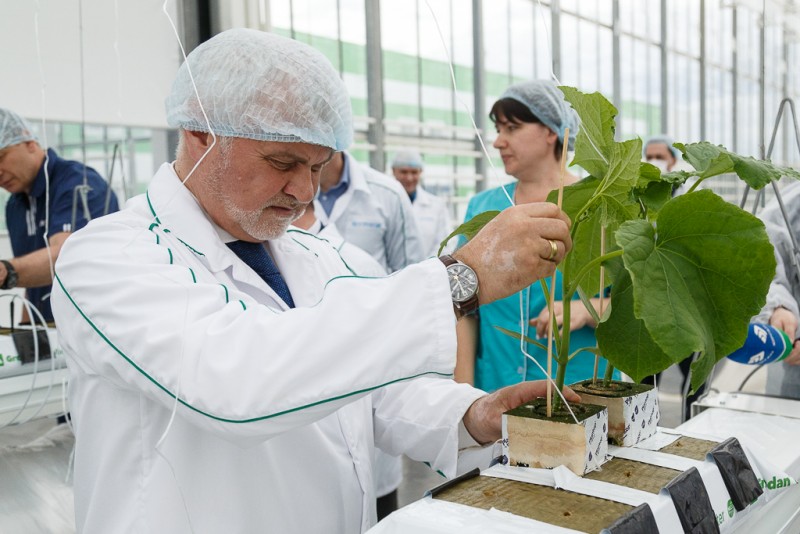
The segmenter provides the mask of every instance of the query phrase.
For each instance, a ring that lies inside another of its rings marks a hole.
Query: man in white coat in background
[[[425,258],[436,256],[441,243],[452,231],[449,212],[446,203],[440,198],[425,190],[420,181],[424,168],[424,164],[419,153],[411,151],[403,151],[396,154],[391,163],[393,175],[403,187],[412,203],[413,210]]]
[[[546,392],[544,382],[526,382],[489,394],[450,380],[455,365],[457,317],[550,275],[571,246],[568,218],[553,204],[525,204],[504,211],[450,258],[425,260],[384,278],[356,278],[326,240],[290,226],[313,200],[323,166],[352,140],[350,103],[342,81],[324,56],[307,45],[264,32],[242,29],[225,31],[197,47],[179,70],[166,104],[168,123],[181,129],[176,161],[161,166],[144,195],[132,199],[123,211],[95,220],[67,240],[57,262],[52,301],[69,370],[69,400],[76,431],[74,488],[77,530],[82,533],[350,533],[366,531],[375,521],[372,457],[373,446],[429,463],[449,478],[470,467],[471,450],[488,451],[501,434],[501,414]]]
[[[389,273],[393,272],[425,258],[421,245],[418,231],[410,202],[403,189],[394,179],[359,162],[347,152],[337,152],[321,172],[320,191],[315,201],[315,216],[325,225],[334,223],[344,239],[372,255]]]
[[[387,275],[386,270],[371,256],[363,250],[344,240],[334,224],[323,225],[315,216],[314,203],[310,203],[302,217],[295,221],[294,226],[326,239],[337,251],[354,275],[365,277],[378,277]],[[388,454],[375,447],[374,454],[373,475],[375,487],[377,516],[378,521],[385,517],[398,508],[398,495],[397,490],[403,480],[403,471],[401,457]]]

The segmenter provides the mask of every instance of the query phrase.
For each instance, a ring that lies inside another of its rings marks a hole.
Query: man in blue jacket
[[[54,321],[49,300],[52,278],[52,267],[63,243],[72,232],[86,225],[90,219],[118,210],[117,200],[113,192],[108,196],[108,184],[95,170],[78,162],[60,158],[53,149],[43,149],[25,120],[12,111],[0,107],[0,187],[12,194],[6,205],[6,223],[14,258],[0,260],[0,289],[26,288],[26,297],[48,323]],[[23,308],[23,322],[38,321],[38,317],[30,318]]]

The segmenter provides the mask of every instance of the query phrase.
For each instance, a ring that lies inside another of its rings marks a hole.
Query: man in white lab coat
[[[315,215],[325,225],[334,223],[344,239],[372,255],[388,272],[393,272],[425,258],[410,201],[398,183],[390,177],[359,162],[346,152],[336,153],[323,170],[320,182],[320,192],[315,201]]]
[[[145,194],[131,200],[123,211],[91,222],[67,241],[58,259],[52,301],[70,373],[69,398],[76,434],[74,491],[79,533],[350,533],[367,531],[375,517],[371,460],[374,443],[389,452],[424,460],[450,478],[469,466],[467,451],[499,440],[501,413],[544,393],[543,382],[522,383],[489,395],[449,379],[456,360],[455,318],[473,304],[497,300],[551,273],[571,245],[566,216],[552,204],[529,204],[506,210],[451,258],[426,260],[385,278],[357,278],[325,239],[288,227],[313,199],[322,166],[352,140],[349,100],[337,73],[323,55],[302,43],[262,32],[240,29],[223,32],[196,48],[179,71],[166,105],[168,122],[181,129],[176,161],[161,166]],[[473,270],[477,283],[455,275]],[[467,300],[452,300],[456,294],[467,294]]]
[[[304,214],[293,225],[325,239],[337,250],[337,251],[354,275],[366,277],[379,277],[388,275],[386,270],[371,256],[363,250],[344,240],[333,222],[325,225],[315,217],[315,210],[314,203],[310,203]],[[375,482],[377,517],[379,521],[398,508],[398,497],[397,490],[401,483],[403,478],[401,457],[387,454],[377,447],[374,452],[373,477]]]
[[[437,255],[441,243],[452,231],[449,212],[446,204],[442,199],[425,190],[420,181],[424,166],[422,159],[419,153],[411,151],[401,151],[396,154],[392,161],[392,171],[394,176],[403,187],[412,203],[413,209],[425,258]]]

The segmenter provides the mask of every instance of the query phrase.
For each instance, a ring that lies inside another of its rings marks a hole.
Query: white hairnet
[[[193,131],[208,131],[208,127],[195,94],[187,64],[196,83],[200,102],[205,110],[214,134],[265,141],[304,142],[344,151],[352,141],[352,123],[350,101],[345,87],[332,65],[320,52],[305,44],[273,34],[249,29],[232,29],[219,34],[194,49],[179,70],[166,103],[167,120],[171,126]]]
[[[545,125],[555,132],[560,140],[572,150],[575,138],[578,132],[579,122],[578,116],[566,101],[561,90],[551,80],[533,80],[512,85],[502,94],[501,98],[511,98],[520,102],[527,106],[532,113]],[[564,134],[567,126],[570,130],[568,143],[564,143]]]
[[[14,112],[4,108],[0,108],[0,150],[4,149],[11,146],[28,141],[38,141],[27,122]]]
[[[403,151],[397,153],[392,161],[391,168],[408,167],[418,169],[422,169],[424,166],[421,156],[418,152],[410,151]]]
[[[643,156],[645,155],[647,146],[651,144],[662,144],[666,145],[672,154],[676,159],[681,159],[681,153],[677,148],[673,147],[674,139],[666,134],[660,134],[649,137],[646,141],[643,146]]]

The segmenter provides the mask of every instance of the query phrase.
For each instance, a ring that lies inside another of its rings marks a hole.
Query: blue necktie
[[[254,243],[239,240],[232,242],[226,244],[236,255],[256,272],[278,295],[291,308],[295,307],[290,291],[284,279],[262,243]]]

